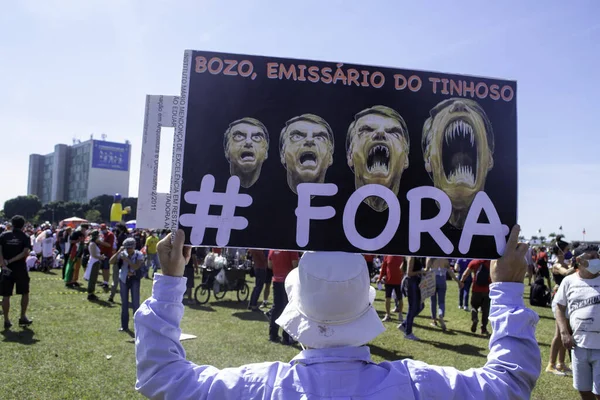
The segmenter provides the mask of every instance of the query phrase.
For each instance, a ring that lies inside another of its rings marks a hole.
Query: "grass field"
[[[51,274],[31,273],[31,299],[29,316],[35,321],[29,330],[16,327],[2,333],[0,348],[0,399],[120,399],[143,398],[134,391],[135,377],[134,343],[127,333],[118,332],[120,305],[106,302],[89,303],[84,292],[65,288],[58,269]],[[235,293],[228,293],[222,301],[210,301],[206,306],[187,306],[182,323],[183,332],[197,335],[198,339],[183,342],[189,359],[197,363],[208,363],[220,367],[230,367],[248,363],[276,360],[288,361],[298,352],[297,348],[270,343],[267,339],[267,320],[260,314],[246,311],[245,305],[235,301]],[[421,342],[407,342],[396,328],[396,321],[386,323],[387,331],[369,345],[375,361],[394,360],[409,357],[434,364],[452,366],[462,369],[483,366],[488,352],[486,339],[470,332],[470,314],[457,308],[458,289],[453,282],[448,282],[447,309],[448,333],[430,326],[428,301],[421,316],[416,319],[415,334],[421,338]],[[532,399],[578,399],[578,394],[572,387],[572,378],[555,376],[543,372],[532,395]],[[548,360],[550,343],[554,330],[554,322],[550,308],[535,309],[541,315],[537,336],[545,366]],[[19,296],[13,298],[12,319],[14,324],[18,318]],[[151,281],[142,281],[142,300],[150,295]],[[378,292],[376,308],[383,312],[383,292]],[[106,300],[108,296],[98,290],[99,299]]]

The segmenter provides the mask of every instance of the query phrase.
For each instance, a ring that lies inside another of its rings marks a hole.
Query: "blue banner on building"
[[[100,141],[93,141],[92,168],[98,168],[124,171],[128,171],[129,167],[129,151],[130,145],[128,144]]]

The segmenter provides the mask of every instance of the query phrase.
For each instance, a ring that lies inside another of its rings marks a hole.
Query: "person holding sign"
[[[284,285],[290,301],[277,323],[306,348],[289,363],[277,362],[254,364],[220,370],[208,365],[197,365],[185,359],[185,351],[180,342],[180,325],[184,310],[181,300],[185,291],[184,267],[190,256],[190,247],[184,247],[185,236],[182,230],[177,231],[173,243],[170,235],[159,243],[158,249],[163,273],[155,276],[152,297],[145,301],[135,314],[137,376],[136,389],[148,398],[285,399],[327,398],[396,399],[405,398],[434,399],[522,399],[529,398],[541,371],[540,351],[535,338],[535,328],[539,318],[535,312],[526,308],[523,298],[526,244],[518,243],[519,227],[514,226],[502,257],[491,265],[492,322],[495,331],[490,340],[490,351],[485,367],[462,372],[450,367],[431,366],[419,361],[405,359],[377,364],[372,362],[367,344],[385,330],[373,306],[375,291],[370,284],[365,261],[361,255],[337,252],[306,252],[297,267],[288,274]]]
[[[356,189],[368,184],[378,184],[386,187],[398,195],[400,183],[403,172],[409,165],[408,157],[410,149],[410,139],[405,121],[397,111],[385,106],[378,105],[361,111],[355,115],[355,119],[349,126],[346,139],[347,163],[355,175],[355,185]],[[380,197],[370,196],[363,201],[376,211],[381,212],[387,209],[388,205],[384,199]]]
[[[475,101],[462,98],[451,98],[441,102],[430,111],[431,117],[424,123],[422,135],[422,147],[425,163],[425,168],[433,181],[435,187],[445,192],[451,200],[452,206],[452,212],[449,222],[454,227],[462,229],[472,203],[477,193],[484,190],[487,174],[493,168],[494,137],[491,123],[482,107]]]
[[[230,165],[230,172],[232,176],[238,176],[240,179],[240,185],[245,188],[251,187],[259,178],[264,161],[268,158],[269,140],[268,132],[263,123],[253,118],[246,117],[231,123],[226,131],[224,135],[224,144],[225,156]]]
[[[304,114],[287,121],[280,134],[280,159],[287,172],[287,181],[290,189],[297,194],[297,185],[301,183],[323,183],[327,170],[333,163],[334,139],[333,131],[328,123],[319,116],[311,114]]]

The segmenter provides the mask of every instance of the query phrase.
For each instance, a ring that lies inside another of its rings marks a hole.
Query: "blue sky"
[[[600,240],[599,144],[600,84],[600,2],[594,0],[527,2],[438,1],[422,2],[381,1],[313,1],[293,2],[271,1],[95,1],[23,0],[3,3],[0,15],[0,109],[3,172],[0,202],[26,192],[29,153],[50,153],[56,143],[71,143],[73,136],[83,140],[105,133],[111,141],[131,140],[133,148],[130,194],[136,197],[145,94],[178,94],[183,49],[210,50],[388,66],[513,79],[518,80],[519,182],[519,220],[526,235],[556,232],[561,224],[568,239],[581,239],[585,227],[588,239]]]

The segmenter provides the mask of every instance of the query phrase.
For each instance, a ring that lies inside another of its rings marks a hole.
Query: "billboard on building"
[[[125,171],[129,171],[129,153],[130,145],[128,144],[103,141],[95,141],[93,143],[92,168],[97,168],[114,170]]]

